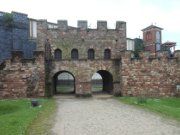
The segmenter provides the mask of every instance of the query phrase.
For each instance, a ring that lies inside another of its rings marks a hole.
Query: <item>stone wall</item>
[[[65,71],[69,72],[74,76],[75,80],[76,94],[82,95],[85,94],[92,94],[91,87],[92,82],[91,84],[93,74],[98,72],[99,71],[105,71],[105,72],[113,77],[112,84],[116,84],[116,87],[113,88],[112,91],[114,94],[120,93],[120,77],[117,73],[119,72],[119,64],[117,65],[116,63],[121,61],[119,60],[72,60],[66,61],[68,60],[63,60],[61,61],[54,61],[53,63],[53,67],[55,67],[51,70],[50,77],[51,78],[52,78],[61,71]],[[53,78],[52,81],[54,81]],[[53,85],[53,82],[52,83]]]
[[[51,44],[52,50],[52,54],[54,54],[54,50],[59,48],[62,52],[62,59],[71,59],[71,50],[76,48],[79,52],[79,59],[87,59],[87,53],[88,49],[94,49],[95,53],[95,59],[103,59],[105,49],[110,49],[111,51],[111,58],[114,59],[119,59],[120,55],[119,51],[126,50],[126,23],[124,22],[117,22],[116,25],[116,29],[107,29],[107,22],[103,21],[98,21],[97,24],[97,29],[92,29],[85,27],[87,26],[86,21],[78,21],[79,25],[77,28],[75,27],[68,26],[67,21],[61,20],[58,21],[58,24],[54,25],[58,27],[52,28],[47,27],[50,25],[46,20],[39,20],[38,23],[38,33],[37,44],[37,48],[42,50],[44,47],[44,42],[47,38]]]
[[[131,52],[125,52],[122,56],[122,67],[120,71],[121,72],[122,95],[125,96],[141,96],[158,97],[171,96],[175,96],[179,94],[176,90],[176,85],[180,84],[180,52],[176,51],[178,52],[175,52],[175,58],[170,58],[166,57],[168,56],[167,52],[162,52],[158,54],[157,53],[157,57],[151,57],[151,54],[148,52],[142,52],[141,55],[140,59],[134,59],[130,57],[132,56]]]
[[[52,66],[50,70],[51,70],[50,76],[48,80],[53,86],[53,77],[57,74],[62,71],[66,71],[72,73],[75,78],[75,89],[76,89],[75,93],[78,95],[91,94],[91,79],[93,74],[101,70],[105,71],[107,74],[112,75],[113,81],[114,86],[113,91],[114,94],[120,93],[120,84],[119,86],[120,77],[118,73],[120,66],[120,51],[126,50],[126,23],[121,21],[116,22],[116,29],[107,29],[107,21],[97,21],[97,29],[92,29],[88,28],[88,22],[84,20],[78,21],[78,26],[74,27],[68,26],[68,22],[65,20],[58,20],[57,24],[50,23],[45,20],[38,20],[38,28],[37,47],[40,51],[44,49],[45,42],[47,39],[51,47],[51,52],[54,59],[54,53],[56,49],[60,49],[62,52],[62,59],[59,61],[54,61]],[[79,57],[78,60],[73,60],[71,57],[71,51],[77,48]],[[88,60],[88,49],[93,49],[95,53],[95,58],[92,60]],[[105,49],[109,49],[111,52],[111,58],[107,60],[104,59],[104,53]],[[107,79],[103,79],[107,82],[108,84]]]
[[[34,52],[35,59],[23,59],[22,54],[22,52],[13,52],[13,58],[5,61],[4,64],[5,66],[0,71],[0,98],[12,98],[25,97],[29,97],[44,96],[45,81],[45,77],[44,60],[44,53],[42,52],[36,52],[38,51]]]
[[[68,22],[65,20],[58,20],[57,24],[47,22],[47,20],[37,20],[37,39],[33,40],[29,40],[29,22],[26,14],[12,12],[14,25],[10,28],[5,27],[2,20],[2,16],[0,16],[0,98],[45,96],[45,92],[50,92],[49,95],[53,92],[55,85],[55,78],[60,73],[64,71],[70,72],[75,77],[75,93],[78,95],[82,95],[91,94],[91,80],[94,73],[98,72],[103,77],[103,87],[106,87],[106,90],[111,89],[115,95],[130,96],[148,96],[152,97],[169,96],[175,96],[180,94],[176,89],[176,85],[180,85],[180,52],[176,51],[174,58],[168,58],[167,52],[159,52],[155,55],[148,52],[142,52],[139,59],[134,59],[132,52],[126,51],[126,23],[122,21],[116,22],[116,29],[107,29],[107,21],[98,21],[96,29],[88,28],[88,22],[84,20],[80,20],[77,27],[68,26]],[[60,49],[62,53],[62,58],[58,61],[54,59],[54,53],[56,49]],[[71,53],[72,49],[77,49],[80,57],[76,60],[71,59]],[[88,49],[94,49],[95,54],[95,58],[90,60],[88,58]],[[111,50],[111,56],[108,60],[104,58],[104,53],[105,49]],[[46,54],[46,58],[44,58],[44,53]],[[47,87],[45,88],[45,82]]]

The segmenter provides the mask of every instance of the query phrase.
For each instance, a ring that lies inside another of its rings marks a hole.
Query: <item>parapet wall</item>
[[[95,53],[95,59],[103,59],[105,49],[110,49],[111,51],[111,58],[114,59],[118,59],[119,57],[119,51],[121,50],[125,50],[126,48],[126,23],[121,21],[116,23],[116,28],[114,29],[108,29],[107,26],[107,22],[105,21],[98,21],[97,24],[97,28],[94,29],[88,28],[88,22],[85,20],[78,21],[78,27],[74,27],[68,26],[68,22],[65,20],[59,20],[57,24],[50,23],[45,20],[38,20],[37,23],[37,28],[38,28],[37,32],[38,37],[37,38],[37,48],[41,51],[44,46],[44,40],[49,39],[52,49],[52,53],[54,53],[53,51],[59,48],[62,52],[62,59],[71,59],[70,55],[73,48],[77,49],[79,53],[79,59],[87,59],[87,53],[88,49],[94,49]]]
[[[34,59],[23,59],[21,51],[14,51],[12,54],[12,59],[9,59],[0,64],[1,69],[0,67],[0,98],[12,98],[25,97],[29,97],[44,96],[45,90],[45,76],[44,57],[44,52],[36,51],[34,53]]]
[[[44,22],[44,24],[45,24],[47,28],[52,29],[66,30],[72,28],[76,28],[81,30],[92,29],[92,28],[89,28],[88,25],[88,21],[86,20],[78,20],[77,23],[77,27],[73,27],[68,25],[68,21],[66,20],[58,20],[57,23],[51,23],[46,21],[48,20],[37,20],[40,22]],[[107,23],[107,21],[99,20],[97,22],[97,28],[94,28],[96,30],[108,30]],[[116,26],[114,30],[126,30],[126,22],[122,21],[116,21]],[[112,30],[111,28],[110,30]]]
[[[173,58],[169,58],[167,54],[167,52],[161,52],[155,57],[154,58],[154,54],[152,54],[148,52],[142,52],[139,59],[136,59],[132,58],[132,53],[129,51],[127,51],[122,53],[122,66],[121,70],[122,82],[122,95],[127,96],[141,96],[158,97],[171,96],[175,96],[179,95],[179,93],[176,89],[176,85],[180,85],[180,52],[178,51],[175,52],[175,57]]]

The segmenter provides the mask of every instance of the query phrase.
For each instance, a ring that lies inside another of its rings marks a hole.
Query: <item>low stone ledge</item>
[[[92,96],[93,95],[89,93],[86,93],[82,94],[76,94],[76,97],[81,98],[91,98]]]

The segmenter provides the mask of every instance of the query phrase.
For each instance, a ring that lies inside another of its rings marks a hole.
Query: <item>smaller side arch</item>
[[[98,73],[102,76],[103,84],[103,91],[106,91],[110,93],[113,93],[113,77],[111,73],[105,70],[100,70],[96,72]]]
[[[91,84],[92,85],[94,85],[91,90],[93,93],[95,90],[95,94],[97,89],[93,90],[93,88],[94,86],[96,86],[98,85],[96,85],[93,84],[98,84],[96,83],[100,84],[98,86],[98,90],[100,92],[106,92],[112,94],[114,94],[113,80],[113,76],[112,75],[109,71],[105,70],[99,70],[95,73],[98,73],[101,77],[101,83],[99,79],[96,80],[95,78],[97,78],[97,76],[93,76],[95,77],[91,79],[94,79],[95,81],[99,81],[95,83],[92,81]],[[100,78],[99,76],[98,78]]]

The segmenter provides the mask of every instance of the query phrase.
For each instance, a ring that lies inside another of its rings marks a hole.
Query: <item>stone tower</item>
[[[142,30],[143,32],[143,39],[145,46],[145,51],[149,51],[153,53],[157,53],[156,52],[161,50],[161,42],[162,44],[161,40],[162,40],[161,30],[163,30],[163,29],[154,25],[151,25],[147,27]]]

